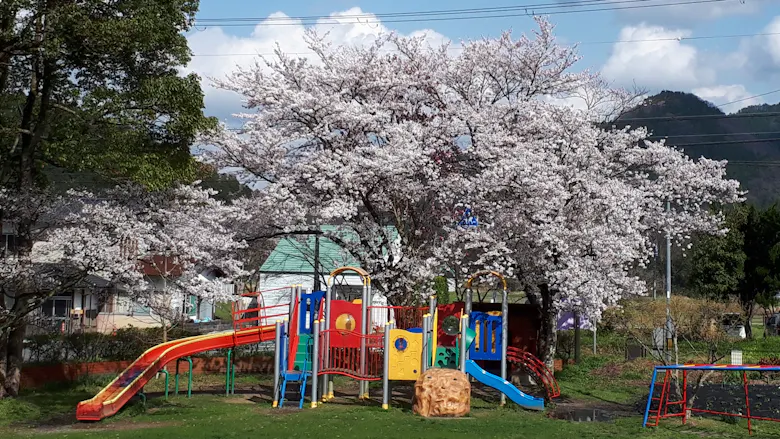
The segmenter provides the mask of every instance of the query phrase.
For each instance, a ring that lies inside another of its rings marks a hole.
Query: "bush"
[[[726,336],[720,324],[723,317],[726,313],[740,312],[739,306],[735,303],[726,303],[703,299],[698,299],[681,296],[676,296],[672,298],[670,307],[673,321],[676,327],[678,338],[694,341],[716,342],[725,340]],[[608,310],[604,313],[601,326],[605,329],[635,335],[642,335],[642,339],[649,339],[654,328],[664,328],[666,320],[666,302],[662,300],[654,300],[647,298],[638,298],[623,301],[620,307]]]
[[[130,327],[118,330],[114,334],[92,333],[58,334],[44,334],[33,336],[27,340],[26,347],[29,355],[27,363],[42,364],[73,362],[116,361],[135,360],[146,350],[162,342],[162,328],[147,328],[143,329]],[[182,330],[174,328],[168,331],[168,339],[171,340],[196,335]]]

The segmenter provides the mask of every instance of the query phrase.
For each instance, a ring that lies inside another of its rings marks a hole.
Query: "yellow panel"
[[[388,380],[417,380],[420,374],[421,369],[422,351],[422,333],[413,333],[405,330],[397,329],[390,329],[390,350]]]
[[[502,312],[500,311],[488,311],[486,314],[493,316],[501,316],[502,314]]]

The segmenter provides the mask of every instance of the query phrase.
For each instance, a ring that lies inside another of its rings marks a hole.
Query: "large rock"
[[[417,379],[415,386],[415,393],[413,411],[424,417],[442,417],[447,416],[458,417],[467,415],[470,411],[470,402],[471,386],[467,375],[458,370],[452,369],[433,368],[428,370]]]

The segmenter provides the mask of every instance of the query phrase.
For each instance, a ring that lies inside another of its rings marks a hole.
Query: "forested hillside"
[[[647,126],[655,139],[667,138],[667,144],[680,146],[691,158],[703,156],[715,159],[726,159],[730,162],[728,168],[729,175],[742,183],[743,188],[748,190],[748,200],[763,207],[780,199],[780,104],[747,107],[734,114],[728,115],[712,104],[688,93],[664,91],[647,99],[644,104],[618,118],[618,125]],[[768,113],[758,117],[756,113]]]

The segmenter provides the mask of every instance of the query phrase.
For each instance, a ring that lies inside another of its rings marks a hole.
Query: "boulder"
[[[467,375],[458,370],[452,369],[434,368],[428,370],[419,377],[415,384],[415,392],[413,408],[414,412],[424,417],[459,417],[467,415],[470,411],[470,402],[471,386]]]

